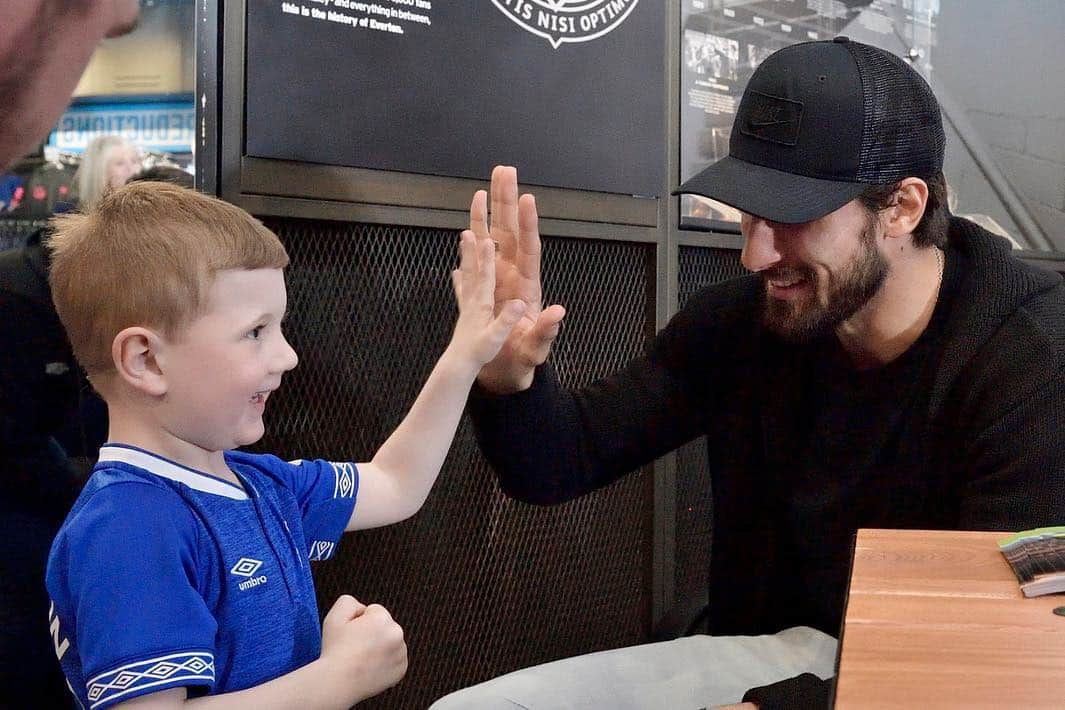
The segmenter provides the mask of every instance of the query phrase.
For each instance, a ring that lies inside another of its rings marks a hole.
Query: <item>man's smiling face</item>
[[[745,239],[742,258],[745,267],[761,276],[765,289],[764,319],[767,327],[788,340],[803,342],[825,335],[859,311],[878,292],[888,275],[889,265],[877,246],[878,222],[859,201],[855,200],[815,221],[799,224],[782,224],[744,214],[741,221],[741,231]]]

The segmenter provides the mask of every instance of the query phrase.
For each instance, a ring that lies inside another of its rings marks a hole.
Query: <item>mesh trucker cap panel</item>
[[[911,176],[928,179],[942,170],[945,138],[937,101],[925,80],[911,67],[896,55],[859,43],[851,42],[843,45],[853,56],[858,65],[863,87],[863,107],[864,125],[856,179],[864,183],[889,184]]]

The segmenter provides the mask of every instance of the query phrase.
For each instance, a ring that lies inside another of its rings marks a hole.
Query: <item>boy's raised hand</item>
[[[460,238],[460,267],[452,272],[452,280],[459,311],[459,315],[449,349],[458,353],[477,369],[494,358],[509,334],[525,311],[525,304],[516,298],[500,303],[496,313],[495,286],[496,259],[494,244],[489,240],[478,240],[472,231],[464,230]]]
[[[345,690],[349,691],[352,704],[377,694],[395,685],[401,680],[407,669],[407,650],[402,629],[382,606],[376,604],[364,605],[349,595],[341,595],[323,620],[321,659],[332,665]]]
[[[524,310],[496,354],[481,370],[478,380],[487,390],[501,394],[524,390],[531,385],[535,368],[546,360],[565,313],[561,305],[553,305],[543,309],[540,273],[540,242],[535,198],[529,193],[519,198],[516,168],[496,165],[491,176],[491,221],[489,225],[488,196],[483,190],[475,194],[470,207],[470,227],[480,248],[490,247],[495,253],[495,277],[494,309],[500,313],[516,299],[524,303]]]

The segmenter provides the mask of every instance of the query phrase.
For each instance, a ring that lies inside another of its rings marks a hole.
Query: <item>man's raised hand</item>
[[[479,245],[490,245],[495,252],[495,279],[494,310],[498,315],[512,301],[519,300],[525,303],[524,311],[495,357],[481,369],[478,380],[484,389],[501,394],[524,390],[531,385],[535,368],[546,360],[565,313],[561,305],[552,305],[543,309],[540,273],[540,257],[541,249],[535,200],[531,193],[519,196],[516,169],[508,166],[496,166],[491,176],[491,213],[488,212],[488,195],[482,190],[474,194],[470,210],[470,227]]]

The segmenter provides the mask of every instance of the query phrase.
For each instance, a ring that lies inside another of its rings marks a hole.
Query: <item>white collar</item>
[[[100,448],[99,463],[116,462],[125,463],[145,470],[156,475],[181,483],[193,489],[237,500],[247,500],[248,496],[241,488],[231,483],[171,461],[152,453],[139,449],[123,445],[109,444]]]

